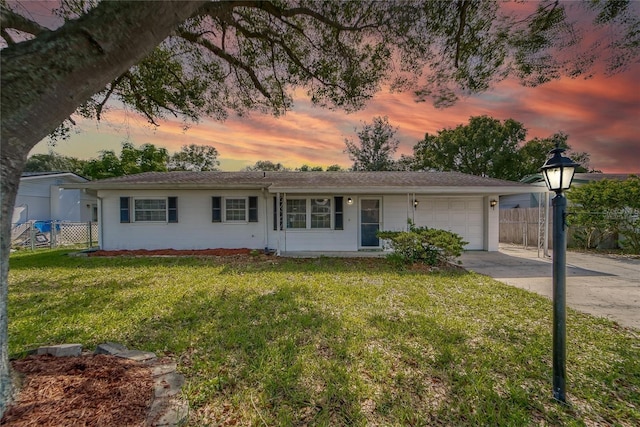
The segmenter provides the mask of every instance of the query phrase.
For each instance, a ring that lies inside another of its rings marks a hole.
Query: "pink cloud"
[[[591,153],[592,167],[608,172],[626,172],[640,170],[640,84],[636,76],[640,74],[640,64],[635,64],[629,71],[611,77],[597,76],[591,79],[564,79],[534,88],[523,87],[511,80],[502,82],[486,93],[462,99],[452,108],[437,109],[428,103],[415,103],[411,93],[380,92],[362,111],[350,114],[313,107],[307,99],[298,98],[292,111],[279,118],[254,113],[245,117],[231,117],[223,123],[207,119],[185,131],[179,121],[162,121],[157,129],[151,128],[143,118],[134,113],[117,110],[110,111],[106,121],[99,124],[81,122],[83,131],[66,143],[61,143],[56,150],[64,154],[85,158],[94,157],[102,147],[89,142],[108,139],[111,149],[118,148],[120,141],[127,139],[136,144],[149,142],[165,147],[172,152],[186,144],[213,145],[218,149],[221,159],[233,159],[236,167],[240,164],[249,165],[259,160],[272,160],[294,168],[305,163],[325,166],[336,163],[349,167],[350,162],[344,151],[344,138],[356,138],[355,130],[376,116],[388,116],[390,124],[399,128],[397,136],[401,140],[398,154],[412,154],[412,148],[425,134],[467,123],[470,116],[485,114],[501,120],[511,118],[522,122],[529,131],[528,138],[549,136],[558,131],[569,133],[569,142],[573,150]]]

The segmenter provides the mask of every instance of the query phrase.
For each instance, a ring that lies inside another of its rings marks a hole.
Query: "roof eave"
[[[501,195],[512,194],[535,193],[540,192],[540,188],[525,186],[516,186],[512,187],[508,186],[463,186],[459,187],[441,186],[382,187],[338,187],[334,186],[330,187],[290,187],[272,186],[268,188],[270,193],[309,194],[310,193],[325,194],[332,193],[355,194],[425,194],[444,195],[448,194],[465,195],[494,194]]]

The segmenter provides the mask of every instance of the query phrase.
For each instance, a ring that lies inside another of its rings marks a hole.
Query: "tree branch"
[[[466,15],[470,2],[467,0],[458,0],[457,6],[459,11],[459,25],[457,33],[455,38],[456,48],[455,58],[454,65],[457,69],[459,65],[460,52],[461,48],[461,42],[464,31],[464,27],[466,22]]]
[[[237,21],[233,21],[228,23],[242,33],[245,37],[258,39],[274,43],[280,47],[294,64],[304,71],[308,76],[322,84],[329,87],[335,87],[345,91],[347,90],[338,84],[326,81],[322,79],[306,66],[302,62],[288,46],[285,42],[284,42],[275,34],[265,34],[263,33],[250,31],[243,27]]]
[[[199,11],[212,17],[218,17],[222,16],[221,12],[229,13],[234,9],[239,7],[259,9],[264,11],[288,24],[288,22],[283,19],[298,16],[307,16],[338,30],[354,32],[369,28],[375,28],[375,25],[353,26],[346,26],[339,22],[328,18],[320,13],[306,7],[299,7],[288,9],[283,9],[277,6],[273,2],[267,1],[230,1],[226,2],[207,3]]]
[[[184,30],[178,30],[176,34],[186,40],[199,45],[205,48],[234,67],[241,69],[247,73],[255,87],[265,98],[270,99],[271,95],[263,85],[251,67],[241,61],[207,40],[199,37],[195,34]]]
[[[33,21],[23,16],[16,13],[10,9],[2,2],[0,5],[0,27],[3,31],[7,29],[12,29],[24,32],[33,35],[37,35],[45,31],[50,31],[50,30]]]

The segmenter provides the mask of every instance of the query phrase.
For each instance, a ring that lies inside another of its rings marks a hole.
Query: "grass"
[[[15,358],[40,345],[75,342],[92,349],[101,342],[115,341],[134,348],[174,357],[187,380],[183,392],[191,407],[190,426],[220,425],[356,425],[415,426],[426,425],[640,425],[640,343],[637,330],[624,329],[612,322],[568,310],[567,407],[555,403],[551,397],[551,301],[473,273],[426,273],[394,270],[384,260],[323,258],[303,260],[257,257],[233,258],[79,258],[66,256],[64,249],[13,253],[10,262],[9,319],[10,352]]]

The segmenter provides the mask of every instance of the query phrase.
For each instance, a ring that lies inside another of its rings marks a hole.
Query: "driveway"
[[[640,259],[635,259],[611,256],[579,253],[568,251],[567,256],[567,306],[583,312],[613,320],[624,326],[640,329]],[[499,252],[485,252],[479,251],[465,252],[461,258],[462,266],[471,271],[489,276],[504,283],[531,291],[552,299],[552,258],[543,258],[541,250],[539,259],[537,249],[525,249],[521,247],[501,244]]]

